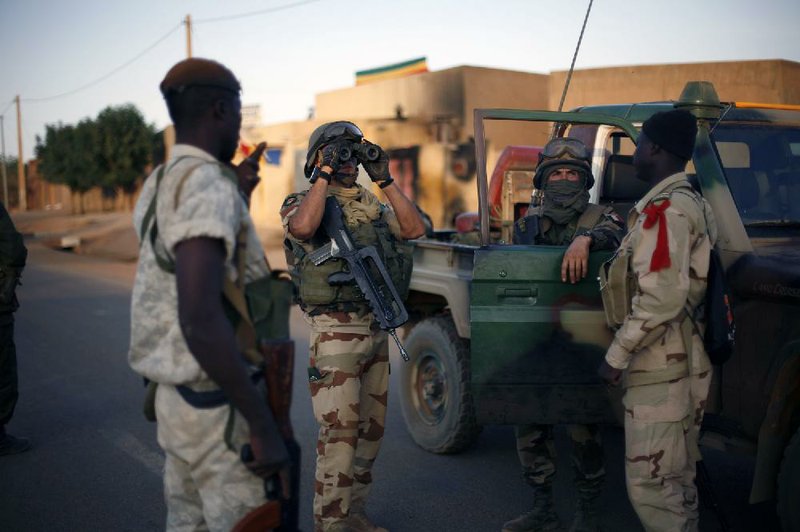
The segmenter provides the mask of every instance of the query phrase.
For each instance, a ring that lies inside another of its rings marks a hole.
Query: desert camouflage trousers
[[[230,409],[228,405],[207,409],[198,409],[187,403],[172,385],[158,385],[155,405],[158,422],[158,442],[166,454],[164,477],[164,484],[167,513],[166,531],[171,532],[210,531],[228,532],[247,512],[265,503],[265,494],[263,480],[251,473],[242,463],[237,452],[231,451],[224,442],[224,432]],[[249,441],[249,428],[243,417],[236,411],[232,439],[235,448],[239,449]]]
[[[699,517],[697,489],[695,483],[696,462],[701,459],[698,443],[699,431],[703,416],[711,378],[711,371],[683,378],[676,381],[627,388],[623,400],[625,409],[626,479],[629,498],[646,531],[697,531]]]
[[[387,404],[389,367],[387,333],[371,326],[372,316],[360,317],[355,313],[337,312],[305,318],[311,327],[309,383],[314,414],[319,426],[313,510],[316,530],[325,530],[337,521],[344,520],[351,512],[362,512],[372,479],[371,470],[383,439]]]
[[[531,424],[515,426],[517,450],[525,481],[533,487],[551,483],[556,470],[556,453],[552,425],[541,425]],[[602,441],[599,427],[595,425],[569,425],[568,430],[572,443],[572,460],[575,478],[575,484],[581,496],[592,498],[599,495],[605,475]]]

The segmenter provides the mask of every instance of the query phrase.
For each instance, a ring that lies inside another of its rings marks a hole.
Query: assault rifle
[[[408,361],[409,357],[394,330],[408,321],[408,313],[387,271],[374,246],[368,246],[357,250],[351,235],[344,222],[343,214],[340,206],[334,197],[329,196],[326,200],[325,209],[321,224],[331,241],[309,255],[310,260],[317,266],[331,259],[341,259],[346,261],[350,271],[335,272],[328,277],[328,282],[332,285],[347,283],[354,280],[368,302],[382,330],[387,331],[394,339],[404,360]]]

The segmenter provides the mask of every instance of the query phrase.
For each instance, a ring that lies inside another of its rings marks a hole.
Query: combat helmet
[[[363,133],[356,125],[348,121],[336,121],[324,124],[315,129],[310,136],[304,171],[306,178],[310,177],[315,166],[316,162],[316,158],[318,150],[335,139],[342,138],[360,143],[363,138]]]
[[[568,168],[576,170],[578,174],[583,176],[585,188],[590,190],[594,183],[594,178],[591,171],[591,152],[580,140],[566,137],[561,137],[550,140],[539,155],[539,163],[536,170],[533,181],[535,188],[540,190],[544,187],[545,178],[551,171],[557,168]]]

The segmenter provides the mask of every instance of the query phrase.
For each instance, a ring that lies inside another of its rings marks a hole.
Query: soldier
[[[251,381],[257,373],[245,363],[223,304],[223,284],[248,281],[269,273],[244,197],[253,187],[238,184],[256,183],[255,169],[249,160],[235,169],[229,165],[237,147],[241,122],[240,86],[232,72],[218,62],[196,58],[181,61],[170,69],[160,86],[177,133],[170,159],[147,179],[135,209],[134,222],[142,241],[132,297],[131,336],[129,363],[136,372],[157,384],[154,409],[158,422],[158,441],[166,455],[164,477],[168,531],[201,530],[228,531],[247,513],[265,502],[263,479],[283,469],[288,461],[288,453],[265,399]],[[248,442],[252,448],[253,460],[245,464],[240,458],[240,449]]]
[[[5,428],[12,416],[18,399],[18,388],[16,350],[14,340],[14,313],[19,306],[16,294],[16,289],[27,259],[27,252],[22,236],[16,229],[5,207],[0,202],[0,456],[24,452],[30,448],[29,440],[6,433]]]
[[[388,198],[391,207],[381,203],[375,195],[356,183],[359,159],[355,156],[343,162],[338,154],[344,143],[366,143],[362,132],[354,123],[340,121],[322,125],[313,132],[309,140],[305,173],[311,184],[310,189],[287,196],[281,210],[288,262],[298,286],[300,305],[311,328],[310,347],[309,384],[315,418],[320,426],[317,448],[316,484],[313,508],[316,531],[385,531],[369,522],[365,514],[365,503],[372,478],[371,471],[382,441],[388,396],[388,356],[387,333],[379,330],[366,300],[354,282],[338,285],[328,284],[328,276],[344,269],[343,261],[334,259],[316,267],[308,258],[308,254],[327,242],[320,227],[327,197],[332,195],[341,206],[345,222],[359,248],[369,245],[376,246],[400,293],[408,286],[412,259],[404,240],[424,235],[425,227],[417,209],[394,183],[389,173],[389,157],[379,146],[379,159],[372,161],[360,161],[370,177]]]
[[[610,208],[589,203],[589,190],[594,182],[590,165],[590,152],[580,140],[569,138],[555,138],[544,147],[534,178],[534,188],[543,192],[542,202],[529,206],[528,215],[518,221],[515,227],[514,243],[524,243],[544,245],[569,245],[562,261],[562,281],[576,283],[587,275],[589,251],[617,248],[624,233],[623,220]],[[559,521],[553,506],[552,481],[555,474],[555,450],[552,425],[532,425],[515,426],[517,449],[525,480],[534,490],[533,509],[502,525],[504,532],[551,530],[559,527]],[[569,425],[569,432],[573,446],[573,463],[578,494],[578,503],[571,531],[598,530],[597,500],[600,494],[605,474],[602,444],[600,430],[596,425]]]
[[[611,384],[622,382],[624,389],[626,464],[627,489],[632,504],[646,531],[698,530],[698,506],[694,464],[701,458],[698,446],[698,436],[711,376],[711,364],[704,350],[701,332],[691,324],[696,308],[704,299],[710,251],[716,237],[716,226],[711,212],[704,200],[696,194],[687,180],[684,168],[692,155],[697,129],[695,118],[685,110],[673,110],[655,114],[643,124],[633,161],[638,177],[649,182],[653,187],[635,206],[628,218],[629,231],[614,260],[621,261],[633,275],[635,285],[625,297],[629,309],[598,371]],[[628,277],[626,269],[620,268],[620,277]],[[609,279],[609,285],[619,286],[615,279]],[[622,294],[609,294],[618,299]]]

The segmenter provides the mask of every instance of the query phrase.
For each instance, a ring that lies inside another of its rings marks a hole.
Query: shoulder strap
[[[670,193],[678,193],[692,198],[698,206],[701,211],[702,212],[705,224],[705,234],[711,239],[711,234],[709,231],[707,209],[708,205],[704,198],[691,186],[679,186],[670,190]],[[712,241],[712,247],[716,244]]]
[[[162,164],[159,168],[156,177],[156,185],[153,197],[143,218],[140,230],[140,246],[143,245],[145,234],[150,226],[149,238],[156,262],[161,269],[168,273],[174,273],[174,262],[171,258],[162,256],[158,253],[156,245],[158,234],[158,223],[156,213],[156,209],[159,187],[166,171],[166,165]],[[180,161],[191,158],[200,159],[200,162],[189,167],[181,176],[178,180],[174,200],[174,208],[177,208],[181,191],[183,186],[190,175],[196,170],[206,164],[215,164],[212,162],[192,156],[183,156],[177,158],[171,165],[172,168]],[[224,176],[231,180],[231,178],[225,171],[225,167],[219,163]]]
[[[155,214],[157,194],[159,186],[165,171],[165,167],[162,163],[158,168],[156,176],[156,188],[153,196],[141,223],[139,234],[140,240],[140,248],[143,243],[145,234],[148,227]]]

